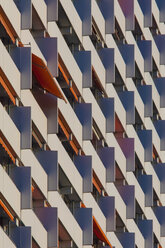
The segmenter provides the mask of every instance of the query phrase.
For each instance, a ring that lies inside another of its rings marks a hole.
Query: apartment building
[[[0,0],[0,248],[100,248],[104,247],[119,248],[165,248],[165,23],[165,1],[161,0]]]

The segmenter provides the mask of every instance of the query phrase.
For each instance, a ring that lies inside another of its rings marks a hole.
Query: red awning
[[[63,99],[66,103],[67,101],[55,78],[54,79],[50,72],[48,68],[42,59],[37,56],[33,54],[32,55],[32,70],[37,79],[37,80],[41,87],[50,93],[54,95],[59,98]]]
[[[95,217],[93,215],[93,232],[99,240],[103,241],[105,244],[109,245],[110,248],[112,248],[112,246],[105,234],[98,223]],[[83,208],[87,208],[86,207],[84,203],[81,203],[81,207]]]
[[[96,220],[94,216],[93,217],[93,231],[95,235],[96,235],[98,239],[102,241],[106,244],[110,246],[109,247],[113,248],[112,247],[112,246],[109,241],[108,239],[102,230],[100,226]]]

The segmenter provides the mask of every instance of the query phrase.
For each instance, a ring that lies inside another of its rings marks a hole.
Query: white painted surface
[[[62,145],[56,134],[49,134],[48,137],[48,144],[52,151],[53,150],[58,151],[58,161],[61,167],[67,176],[71,183],[74,188],[78,194],[81,199],[82,199],[83,185],[83,180],[73,162],[70,158],[65,149]]]
[[[13,182],[5,171],[0,164],[0,193],[4,196],[6,200],[13,209],[17,216],[18,215],[20,218],[20,214],[21,198],[21,194]]]
[[[1,53],[0,60],[0,67],[6,76],[10,83],[14,89],[17,95],[20,97],[20,91],[21,75],[15,64],[12,59],[7,50],[3,44],[1,40],[0,41],[0,49]]]
[[[0,122],[0,129],[3,134],[6,138],[9,143],[17,155],[18,156],[20,156],[20,133],[8,114],[5,109],[0,102],[0,117],[1,115]]]
[[[45,140],[46,142],[47,140],[47,121],[46,117],[40,107],[32,94],[30,90],[22,90],[21,93],[21,98],[24,106],[31,107],[31,117],[36,126]]]
[[[21,216],[22,222],[23,222],[25,226],[30,226],[31,228],[32,235],[35,240],[41,248],[46,248],[47,246],[47,232],[41,223],[36,215],[32,209],[27,209],[25,210],[21,210]]]
[[[1,247],[5,247],[8,248],[8,247],[12,248],[16,248],[15,244],[14,244],[3,230],[0,226],[0,243]]]
[[[48,195],[48,199],[52,206],[58,208],[58,216],[60,220],[65,227],[68,232],[78,247],[82,247],[83,234],[82,230],[72,214],[61,197],[58,192],[49,192]]]
[[[24,165],[26,166],[30,166],[31,168],[31,175],[35,182],[38,186],[45,197],[46,198],[47,198],[48,182],[48,177],[46,173],[39,162],[36,158],[32,151],[30,149],[26,149],[21,151],[21,159]]]

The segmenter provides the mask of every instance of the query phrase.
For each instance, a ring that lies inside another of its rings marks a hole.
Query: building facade
[[[0,248],[7,248],[88,248],[92,247],[97,248],[107,247],[116,248],[165,248],[165,23],[165,1],[161,0],[0,0]]]

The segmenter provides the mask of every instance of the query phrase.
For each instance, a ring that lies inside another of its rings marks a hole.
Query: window
[[[125,39],[119,24],[118,23],[115,17],[115,34],[114,32],[113,37],[117,44],[125,43]]]
[[[72,213],[74,214],[74,212],[76,208],[80,208],[80,204],[81,200],[73,187],[66,175],[60,166],[59,167],[59,192],[63,199],[66,204]]]

